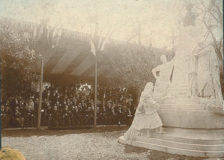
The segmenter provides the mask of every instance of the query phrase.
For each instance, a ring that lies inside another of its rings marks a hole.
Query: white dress
[[[144,91],[143,92],[140,98],[140,102],[136,110],[135,116],[133,120],[132,124],[129,129],[124,135],[125,138],[128,139],[132,139],[138,135],[139,135],[140,132],[139,131],[143,129],[154,129],[162,126],[162,123],[160,118],[157,112],[159,106],[152,98],[152,94],[151,94]]]
[[[139,105],[148,105],[144,107],[144,111],[140,112],[141,113],[136,113],[133,121],[131,126],[132,128],[141,131],[139,130],[146,129],[154,129],[162,126],[162,123],[160,118],[157,112],[159,106],[158,105],[155,101],[151,100],[146,100],[148,101],[144,104],[139,103],[141,104]],[[141,107],[143,106],[139,106],[137,107]]]

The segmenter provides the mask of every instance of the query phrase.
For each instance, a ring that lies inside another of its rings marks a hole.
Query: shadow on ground
[[[206,158],[199,158],[184,156],[177,155],[165,153],[166,152],[152,151],[151,151],[148,157],[149,157],[150,160],[203,160]]]
[[[205,158],[199,158],[184,156],[177,155],[173,154],[169,154],[164,152],[157,151],[145,149],[146,148],[134,147],[129,145],[125,145],[124,152],[127,153],[134,153],[132,152],[138,153],[142,153],[147,152],[148,156],[148,159],[151,160],[205,160]]]

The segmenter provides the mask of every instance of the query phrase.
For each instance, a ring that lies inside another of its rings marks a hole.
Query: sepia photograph
[[[0,160],[224,160],[224,97],[223,22],[223,0],[0,0],[0,98],[0,130]]]

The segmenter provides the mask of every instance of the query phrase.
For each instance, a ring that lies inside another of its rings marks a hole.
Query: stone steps
[[[170,87],[168,90],[168,94],[171,96],[183,97],[188,95],[188,86],[186,85],[182,85],[180,86]]]
[[[202,111],[206,110],[205,106],[201,105],[187,104],[183,105],[173,104],[164,104],[160,105],[160,110],[187,110],[198,111]]]
[[[127,141],[123,138],[125,137],[120,137],[119,140],[120,143],[134,146],[139,147],[147,148],[147,149],[160,151],[169,153],[174,154],[184,155],[188,156],[197,157],[211,157],[215,158],[224,157],[224,151],[206,151],[200,150],[186,149],[175,147],[171,147],[169,144],[168,146],[164,145],[157,144],[151,143],[149,143],[145,141]]]
[[[180,90],[187,89],[189,87],[185,85],[182,86],[180,86],[170,87],[169,90]]]
[[[186,90],[170,90],[169,89],[168,94],[171,96],[184,97],[188,95],[188,91]]]
[[[174,141],[175,137],[173,140],[166,140],[162,138],[163,139],[157,138],[147,138],[139,137],[135,140],[138,141],[144,141],[148,143],[154,144],[162,146],[168,146],[174,148],[186,149],[191,150],[208,151],[224,151],[224,143],[220,144],[208,144],[192,143],[188,143],[187,141],[183,142],[179,142],[175,140]],[[205,141],[204,143],[206,143]]]
[[[199,139],[199,138],[197,139],[189,138],[177,136],[172,136],[168,134],[163,134],[162,136],[163,140],[171,141],[175,140],[175,142],[179,143],[183,143],[194,144],[192,145],[196,144],[209,145],[223,145],[224,143],[224,138],[222,139],[212,139],[214,140],[208,139]],[[153,138],[157,139],[161,138],[161,134],[152,134],[151,138]]]
[[[164,130],[167,132],[163,134],[157,133],[153,133],[150,137],[142,136],[137,137],[136,139],[131,141],[129,140],[125,140],[123,136],[119,138],[119,142],[123,144],[126,144],[144,148],[166,152],[173,154],[177,154],[198,157],[224,157],[224,130],[213,130],[212,129],[211,134],[209,130],[198,130],[184,129],[180,129],[176,128],[176,129],[169,128]]]

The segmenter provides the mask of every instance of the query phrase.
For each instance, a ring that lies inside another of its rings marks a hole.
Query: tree
[[[15,24],[6,19],[3,19],[0,24],[0,57],[2,70],[2,80],[3,96],[8,93],[11,94],[16,94],[19,90],[22,91],[22,83],[25,79],[29,78],[29,75],[27,71],[31,69],[34,65],[36,57],[35,56],[35,52],[29,48],[26,42],[24,35],[16,30],[15,28],[16,28]]]
[[[150,82],[155,82],[155,80],[152,74],[152,69],[161,63],[159,59],[159,57],[163,54],[167,55],[172,54],[168,51],[149,47],[145,47],[132,44],[128,44],[124,45],[125,44],[118,46],[118,45],[112,48],[108,48],[108,52],[113,52],[113,54],[108,54],[109,56],[108,58],[113,67],[114,74],[121,79],[123,83],[122,84],[127,87],[134,87],[137,91],[137,96],[139,99],[141,93],[147,82],[152,81]],[[172,57],[168,57],[169,60]],[[138,104],[138,99],[137,102]]]
[[[222,49],[223,43],[223,38],[221,33],[223,32],[223,15],[222,4],[222,0],[210,0],[208,1],[198,0],[188,4],[186,8],[190,8],[187,13],[188,14],[193,12],[194,9],[194,13],[197,15],[199,22],[200,20],[206,29],[205,37],[205,41],[209,41],[213,46],[216,53],[220,61],[220,71],[223,72],[223,56],[222,52],[223,48]],[[207,39],[211,37],[211,41]]]
[[[224,92],[224,82],[223,75],[224,77],[223,55],[223,8],[222,10],[223,3],[222,5],[223,1],[221,0],[210,0],[206,1],[200,0],[195,1],[196,4],[194,6],[195,12],[199,15],[198,18],[202,23],[204,26],[206,30],[205,37],[205,41],[208,43],[212,44],[212,45],[219,60],[220,72],[220,78],[222,89],[223,94]],[[208,39],[210,38],[211,40]]]

